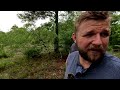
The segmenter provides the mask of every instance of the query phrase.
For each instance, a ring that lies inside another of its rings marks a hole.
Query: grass
[[[61,60],[61,61],[56,58],[57,57],[51,56],[52,59],[48,58],[50,57],[49,54],[45,54],[47,55],[42,55],[42,57],[37,59],[30,59],[28,60],[27,58],[20,56],[16,56],[10,59],[8,58],[9,59],[4,59],[0,60],[0,79],[62,79],[64,78],[65,64],[65,60]]]
[[[17,54],[13,57],[5,58],[1,58],[0,61],[0,79],[63,79],[64,77],[65,68],[65,64],[66,56],[65,58],[61,60],[59,56],[54,53],[49,54],[45,54],[41,55],[41,57],[39,58],[27,59],[24,55],[19,53],[20,54]],[[112,54],[120,58],[120,52],[109,52]]]

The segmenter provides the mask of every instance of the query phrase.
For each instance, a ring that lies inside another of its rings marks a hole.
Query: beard
[[[97,48],[91,45],[90,46],[86,51],[85,51],[79,47],[78,50],[79,48],[79,53],[80,55],[83,59],[92,63],[96,61],[102,60],[103,57],[105,53],[103,49],[103,47]]]

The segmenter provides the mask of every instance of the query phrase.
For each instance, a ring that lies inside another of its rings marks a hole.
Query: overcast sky
[[[0,11],[0,31],[6,32],[10,31],[10,28],[14,25],[16,24],[18,27],[22,27],[24,23],[22,23],[20,19],[17,17],[17,13],[21,13],[23,11]],[[45,22],[49,20],[39,20],[36,22],[36,26],[39,26],[40,24]]]

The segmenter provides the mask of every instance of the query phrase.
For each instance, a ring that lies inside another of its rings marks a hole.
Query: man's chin
[[[89,59],[90,62],[94,62],[98,60],[102,57],[103,54],[101,52],[97,51],[89,51],[87,55],[88,55]]]
[[[79,50],[79,52],[81,56],[83,59],[92,63],[96,61],[101,59],[104,55],[105,54],[99,51],[91,50],[90,50],[86,52],[82,50]]]

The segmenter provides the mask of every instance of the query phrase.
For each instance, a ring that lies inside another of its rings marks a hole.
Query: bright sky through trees
[[[16,26],[21,27],[26,23],[22,23],[21,20],[21,18],[20,20],[17,16],[17,14],[23,12],[21,11],[0,11],[0,31],[6,32],[10,31],[10,28],[14,25],[18,25]],[[40,26],[40,24],[48,21],[49,19],[45,20],[38,20],[35,25],[38,26]]]

